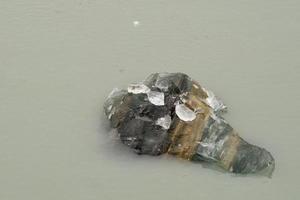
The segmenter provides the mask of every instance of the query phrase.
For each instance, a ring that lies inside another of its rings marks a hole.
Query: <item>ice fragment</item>
[[[128,93],[138,94],[142,93],[146,93],[145,94],[151,91],[150,90],[146,85],[140,83],[138,84],[133,84],[129,85],[128,89]]]
[[[196,115],[193,111],[183,104],[178,104],[177,106],[176,104],[175,110],[178,117],[182,120],[187,122],[188,121],[193,121],[196,117]]]
[[[160,126],[164,128],[165,129],[169,129],[171,124],[172,120],[170,115],[167,115],[158,119],[157,120],[155,124]]]
[[[151,91],[148,93],[147,93],[149,101],[153,104],[159,106],[165,105],[164,104],[164,93],[161,92]]]

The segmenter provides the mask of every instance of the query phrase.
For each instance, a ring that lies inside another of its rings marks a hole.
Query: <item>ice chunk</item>
[[[165,104],[164,99],[164,93],[160,92],[153,91],[149,91],[151,92],[147,93],[149,101],[153,104],[159,106],[161,106]]]
[[[160,126],[164,128],[165,129],[169,129],[171,124],[172,120],[170,115],[167,115],[158,119],[157,120],[155,124]]]
[[[175,111],[176,113],[179,118],[184,121],[192,121],[196,118],[196,114],[190,109],[185,105],[183,104],[178,104],[177,106],[176,104]]]
[[[208,97],[206,98],[206,102],[214,111],[214,112],[218,114],[219,113],[225,112],[227,111],[227,107],[213,92],[204,88],[203,89],[207,94]]]
[[[139,84],[130,84],[127,90],[128,90],[128,93],[138,94],[142,93],[146,93],[145,94],[150,92],[150,89],[145,85],[141,83],[137,83]]]

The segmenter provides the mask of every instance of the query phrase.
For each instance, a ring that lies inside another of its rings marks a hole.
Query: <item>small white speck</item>
[[[135,27],[136,27],[140,25],[140,22],[138,21],[133,21],[134,28]]]
[[[198,85],[194,84],[192,85],[197,89],[199,89]]]

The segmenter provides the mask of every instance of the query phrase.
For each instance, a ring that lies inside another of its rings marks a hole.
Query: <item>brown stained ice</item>
[[[226,111],[226,107],[212,92],[204,88],[194,81],[188,76],[182,73],[156,73],[151,75],[144,81],[137,84],[132,84],[125,90],[114,89],[108,97],[104,106],[106,115],[110,121],[112,127],[117,129],[122,142],[134,150],[139,154],[160,155],[165,153],[174,155],[192,161],[199,161],[213,163],[230,172],[243,174],[254,173],[263,173],[271,176],[274,169],[275,163],[271,154],[263,148],[248,143],[240,137],[236,131],[225,121],[221,115]]]

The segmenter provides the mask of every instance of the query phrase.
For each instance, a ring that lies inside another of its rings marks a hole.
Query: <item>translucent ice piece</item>
[[[177,106],[176,104],[175,111],[176,113],[179,118],[184,121],[192,121],[196,118],[196,114],[193,111],[183,104],[178,104]]]
[[[162,117],[158,119],[157,118],[156,125],[158,125],[164,128],[165,129],[169,129],[171,124],[172,120],[170,115],[165,115],[167,116]]]
[[[149,101],[153,104],[159,106],[161,106],[165,104],[164,99],[164,93],[160,92],[153,91],[149,91],[151,92],[147,93]]]
[[[206,98],[206,102],[214,111],[214,112],[218,114],[219,113],[225,112],[227,111],[227,107],[213,92],[204,88],[203,88],[207,94],[208,97]]]
[[[141,83],[137,83],[139,84],[130,84],[127,90],[128,90],[128,93],[138,94],[142,93],[146,93],[145,94],[151,91],[150,90],[146,85],[145,85]]]

